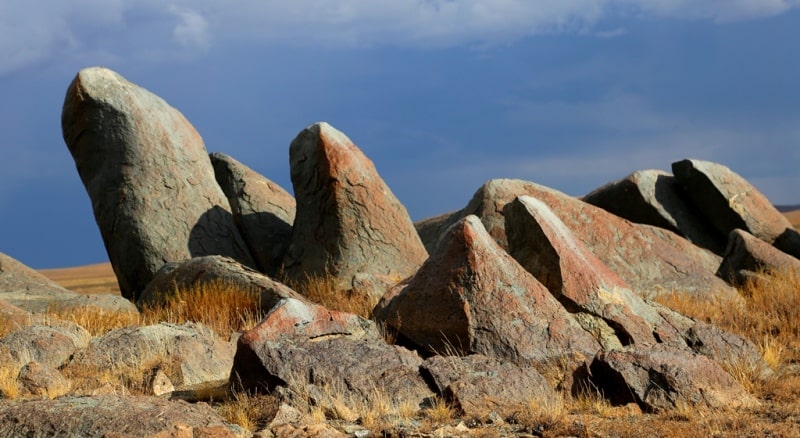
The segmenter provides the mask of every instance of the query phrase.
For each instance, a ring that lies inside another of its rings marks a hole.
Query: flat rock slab
[[[216,179],[229,201],[234,221],[261,271],[272,276],[278,272],[289,244],[296,211],[296,203],[293,196],[277,184],[226,154],[222,153],[211,153],[210,157],[214,170]]]
[[[486,420],[493,412],[504,419],[509,419],[524,412],[531,407],[558,400],[559,396],[542,375],[533,367],[520,366],[509,362],[502,362],[483,355],[470,355],[465,357],[449,356],[434,356],[425,360],[421,367],[422,372],[429,376],[439,393],[456,406],[467,417]]]
[[[702,215],[697,212],[687,198],[687,195],[674,176],[664,171],[650,169],[637,171],[619,180],[607,184],[584,196],[582,200],[635,223],[646,224],[670,230],[686,238],[696,245],[710,250],[716,254],[721,255],[725,246],[725,236],[713,228]]]
[[[155,397],[118,396],[109,395],[90,397],[64,397],[54,400],[39,400],[16,402],[0,401],[0,436],[37,438],[70,437],[99,438],[103,437],[128,438],[149,437],[172,438],[198,437],[242,438],[252,435],[238,426],[227,423],[214,409],[204,403],[191,404],[180,401],[169,401]]]
[[[422,360],[417,354],[402,347],[387,344],[379,333],[375,323],[352,314],[328,310],[321,306],[296,299],[283,299],[262,322],[239,338],[230,379],[246,390],[259,389],[273,390],[280,386],[300,394],[307,394],[318,404],[329,404],[331,394],[352,401],[368,403],[377,396],[391,398],[396,401],[411,401],[418,405],[433,394],[417,371]]]
[[[80,71],[68,88],[62,111],[62,131],[65,142],[74,159],[78,172],[91,200],[95,217],[123,296],[134,300],[165,262],[185,260],[194,256],[225,255],[253,268],[255,264],[234,223],[227,199],[215,181],[214,172],[201,137],[180,112],[152,93],[128,81],[116,72],[100,67],[91,67]]]
[[[572,317],[548,290],[493,240],[477,217],[470,215],[455,223],[442,238],[437,249],[413,277],[389,291],[374,309],[374,317],[398,332],[405,340],[432,353],[465,355],[475,353],[521,363],[561,356],[577,351],[591,357],[601,347]]]
[[[779,250],[771,245],[743,230],[737,229],[730,232],[728,244],[721,264],[718,271],[718,275],[734,285],[742,285],[754,275],[769,271],[793,270],[800,273],[800,260]]]
[[[623,405],[635,402],[644,410],[650,412],[666,411],[683,407],[700,406],[712,408],[727,408],[750,407],[759,403],[721,367],[706,356],[664,345],[659,344],[655,346],[645,347],[630,346],[624,349],[599,353],[591,365],[592,381],[598,390],[615,405]]]
[[[662,292],[679,291],[701,295],[716,293],[726,296],[736,296],[736,290],[715,275],[721,261],[720,257],[695,245],[673,232],[652,226],[632,223],[597,207],[552,189],[524,180],[496,179],[486,183],[477,191],[468,205],[462,210],[420,223],[419,234],[427,236],[436,236],[435,240],[426,240],[426,246],[435,245],[445,229],[467,215],[474,214],[480,218],[489,234],[503,248],[508,248],[503,207],[518,196],[527,195],[538,199],[546,204],[564,223],[602,262],[616,273],[638,294],[648,296]]]
[[[380,296],[390,286],[414,273],[428,255],[405,209],[378,174],[374,165],[348,137],[326,123],[317,123],[301,131],[290,146],[291,177],[297,204],[297,212],[290,246],[284,262],[286,276],[293,282],[303,282],[314,277],[331,277],[337,289],[344,290],[358,289],[363,285],[370,294]]]

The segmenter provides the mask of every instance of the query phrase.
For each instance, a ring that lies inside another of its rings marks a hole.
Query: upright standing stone
[[[290,280],[303,281],[310,277],[332,276],[338,290],[358,289],[359,284],[391,285],[413,274],[428,256],[404,206],[396,198],[378,174],[372,162],[341,132],[324,122],[306,127],[293,141],[290,148],[291,176],[297,203],[297,213],[290,245],[284,263],[286,275]],[[379,286],[369,291],[382,296],[384,289]]]
[[[181,113],[167,104],[164,100],[106,68],[92,67],[80,71],[68,88],[62,112],[62,127],[64,139],[74,159],[81,178],[91,199],[94,213],[123,296],[133,300],[164,263],[206,255],[225,255],[253,268],[254,263],[233,221],[227,200],[214,179],[214,173],[201,137]]]

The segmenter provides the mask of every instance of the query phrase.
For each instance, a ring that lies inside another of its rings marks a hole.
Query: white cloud
[[[594,28],[602,20],[623,17],[664,17],[721,21],[742,20],[776,15],[800,6],[800,0],[460,0],[235,0],[224,2],[205,0],[176,0],[169,2],[154,0],[46,0],[40,1],[6,0],[0,3],[0,75],[58,55],[84,56],[88,53],[104,52],[126,57],[172,51],[179,54],[188,49],[206,48],[214,43],[251,42],[262,44],[298,45],[361,46],[389,45],[437,47],[466,44],[499,44],[530,35],[565,32],[602,36],[613,36],[625,31],[620,28],[610,31]]]

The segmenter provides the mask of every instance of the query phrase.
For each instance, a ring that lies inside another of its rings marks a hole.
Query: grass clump
[[[324,275],[322,276],[307,276],[303,281],[287,281],[287,284],[293,289],[311,301],[331,310],[335,310],[355,314],[370,320],[374,308],[377,303],[379,298],[363,291],[351,290],[344,290],[337,286],[335,279],[332,275]]]

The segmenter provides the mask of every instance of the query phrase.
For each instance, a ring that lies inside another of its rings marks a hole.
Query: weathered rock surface
[[[308,394],[318,403],[327,404],[332,393],[347,399],[370,402],[376,395],[389,396],[397,400],[410,400],[419,404],[433,394],[417,372],[422,360],[417,354],[402,347],[386,344],[373,322],[349,313],[327,310],[321,306],[289,297],[281,301],[260,324],[239,338],[230,380],[247,389],[259,388],[273,390],[280,385],[300,394]]]
[[[17,370],[32,360],[53,368],[59,368],[66,364],[75,353],[88,345],[91,336],[85,329],[71,322],[60,321],[58,327],[54,327],[39,325],[28,326],[12,332],[0,339],[0,358],[4,358],[4,366],[10,366],[10,362],[15,362]]]
[[[259,294],[262,309],[269,310],[282,298],[299,297],[291,288],[237,262],[229,258],[218,256],[206,256],[194,258],[183,262],[171,262],[164,265],[143,292],[137,304],[141,307],[164,305],[174,294],[176,289],[186,290],[191,288],[218,282],[230,284],[238,287],[246,293],[250,292]]]
[[[147,326],[122,328],[113,330],[100,337],[92,339],[87,348],[75,354],[70,366],[74,366],[102,370],[126,369],[135,371],[161,368],[178,390],[197,386],[225,382],[229,376],[235,350],[232,345],[220,339],[213,331],[199,323],[188,322],[182,325],[163,323]]]
[[[261,271],[271,276],[277,273],[290,242],[292,227],[295,217],[296,205],[294,197],[280,186],[231,157],[223,153],[211,153],[210,157],[214,170],[216,179],[229,201],[234,220],[243,238]]]
[[[81,70],[68,88],[62,112],[63,137],[75,161],[78,172],[92,201],[94,214],[124,297],[134,300],[165,262],[185,260],[195,256],[219,254],[231,257],[248,266],[254,266],[254,262],[232,219],[228,202],[214,178],[214,173],[201,137],[181,113],[154,94],[125,80],[122,76],[105,68],[94,67]]]
[[[771,245],[743,230],[737,229],[730,233],[727,248],[717,274],[733,285],[742,285],[752,276],[765,271],[777,271],[790,269],[800,273],[800,260],[777,249]]]
[[[112,438],[156,437],[161,438],[216,437],[223,438],[244,438],[252,435],[238,426],[227,423],[216,411],[205,403],[191,404],[180,401],[169,401],[153,397],[118,396],[109,395],[92,397],[64,397],[54,400],[36,400],[17,402],[0,402],[0,436],[39,438],[59,437]]]
[[[705,406],[713,408],[732,408],[753,406],[758,402],[751,396],[726,372],[708,357],[661,344],[646,347],[630,346],[622,350],[607,351],[598,354],[591,366],[592,380],[598,389],[615,405],[622,405],[633,402],[638,403],[643,410],[653,412],[668,410],[684,406]]]
[[[607,184],[593,191],[582,198],[583,201],[601,208],[611,213],[636,223],[651,225],[672,231],[686,238],[696,245],[710,250],[716,254],[721,255],[725,247],[726,238],[709,224],[703,216],[699,215],[688,201],[682,188],[673,175],[659,170],[650,169],[637,171],[619,180]]]
[[[714,274],[722,260],[719,256],[698,247],[672,232],[652,226],[631,223],[604,210],[552,189],[530,182],[520,180],[496,179],[488,182],[479,189],[465,208],[444,217],[422,223],[426,227],[419,230],[420,234],[427,236],[441,235],[442,230],[469,214],[474,214],[480,218],[489,233],[501,247],[508,248],[502,209],[517,196],[526,195],[536,198],[545,203],[584,244],[607,266],[616,273],[638,294],[646,295],[675,290],[705,295],[713,293],[734,296],[737,292]],[[427,246],[437,242],[426,241]]]
[[[476,353],[520,363],[567,355],[571,352],[580,352],[591,357],[600,347],[588,332],[584,331],[548,290],[519,264],[491,238],[477,217],[467,216],[453,225],[442,238],[437,249],[413,277],[389,291],[381,300],[374,311],[375,318],[391,327],[412,343],[433,353],[466,355]]]
[[[465,357],[447,356],[433,356],[425,360],[421,367],[422,372],[430,377],[438,392],[469,417],[485,421],[493,412],[505,419],[521,414],[532,404],[554,402],[559,396],[542,375],[533,367],[520,366],[509,362],[502,362],[483,355],[470,355]]]
[[[68,393],[70,389],[70,385],[66,378],[55,368],[33,361],[25,365],[20,371],[18,378],[24,389],[29,393],[35,396],[45,396],[51,399],[62,396]]]
[[[661,316],[641,298],[633,293],[622,279],[602,263],[566,226],[543,202],[528,196],[519,196],[504,207],[509,252],[525,269],[536,277],[571,313],[585,313],[601,319],[613,329],[614,333],[610,338],[601,331],[595,332],[595,338],[607,349],[629,344],[648,345],[679,338],[679,334],[663,320]],[[591,327],[583,326],[592,333]],[[581,323],[586,318],[578,318]]]
[[[742,229],[771,244],[788,229],[793,229],[790,223],[769,201],[766,197],[746,180],[722,164],[699,160],[687,159],[672,163],[672,169],[676,179],[684,188],[689,200],[698,208],[720,233],[726,236],[735,229]]]
[[[290,147],[291,178],[297,203],[297,214],[293,229],[291,243],[284,262],[286,276],[293,281],[302,282],[311,277],[333,276],[337,288],[344,290],[354,289],[354,279],[361,284],[373,285],[370,293],[381,295],[387,286],[392,285],[414,273],[427,257],[427,253],[416,232],[406,210],[379,176],[373,164],[345,135],[326,123],[317,123],[306,128],[295,138]],[[365,280],[364,275],[374,278]]]

